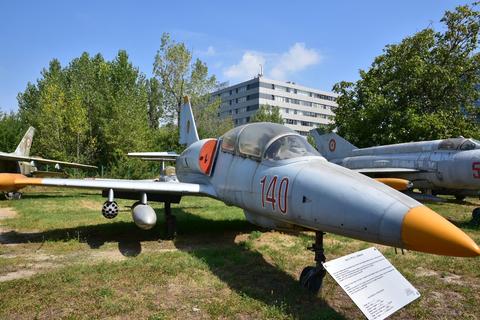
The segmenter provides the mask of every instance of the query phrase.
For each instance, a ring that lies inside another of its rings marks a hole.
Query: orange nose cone
[[[411,209],[405,216],[402,225],[402,241],[407,249],[441,255],[464,257],[474,257],[480,255],[480,249],[476,243],[466,234],[454,225],[426,206],[419,206]]]

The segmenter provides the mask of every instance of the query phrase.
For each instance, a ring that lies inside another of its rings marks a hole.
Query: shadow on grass
[[[290,275],[267,262],[260,253],[250,250],[239,244],[235,244],[235,236],[257,229],[244,220],[209,220],[189,213],[181,209],[174,208],[173,213],[177,218],[178,233],[175,243],[175,247],[205,262],[213,273],[235,291],[239,294],[264,303],[277,309],[281,312],[290,314],[299,319],[343,319],[343,316],[339,314],[322,299],[312,295],[299,286],[298,281]],[[50,241],[67,241],[75,239],[88,244],[93,250],[108,242],[117,242],[120,252],[126,256],[135,256],[141,253],[142,249],[141,242],[158,240],[160,235],[164,235],[163,229],[164,225],[163,212],[157,212],[158,222],[156,227],[147,231],[138,229],[133,222],[119,222],[52,230],[34,233],[21,233],[14,231],[3,233],[0,239],[0,243],[26,243]]]

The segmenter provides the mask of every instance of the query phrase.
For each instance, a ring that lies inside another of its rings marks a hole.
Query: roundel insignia
[[[329,149],[332,153],[333,152],[336,150],[336,143],[335,139],[331,139],[329,142]]]

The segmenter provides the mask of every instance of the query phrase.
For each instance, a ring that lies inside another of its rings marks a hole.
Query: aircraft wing
[[[179,156],[177,153],[173,152],[132,152],[127,154],[129,157],[138,158],[143,159],[141,160],[156,161],[175,161],[175,159]]]
[[[363,168],[359,169],[350,169],[352,170],[361,173],[365,174],[372,173],[406,173],[421,172],[421,170],[405,168]]]
[[[96,169],[97,167],[95,166],[76,163],[60,161],[56,160],[40,158],[41,157],[36,157],[24,156],[8,153],[0,153],[0,160],[20,161],[25,162],[34,162],[46,164],[50,164],[62,166],[66,167],[81,168],[89,168]]]
[[[111,189],[115,191],[134,192],[142,192],[158,194],[179,195],[202,195],[215,197],[217,192],[209,185],[189,183],[171,182],[160,182],[141,180],[125,180],[117,179],[113,180],[77,179],[38,178],[31,178],[20,175],[12,175],[4,174],[6,179],[2,179],[2,174],[0,174],[0,184],[12,186],[20,188],[27,186],[53,186],[71,188],[80,188],[104,190]]]

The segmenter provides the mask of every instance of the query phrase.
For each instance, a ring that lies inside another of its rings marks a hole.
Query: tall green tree
[[[160,120],[163,114],[163,108],[162,104],[163,100],[163,96],[161,88],[160,83],[155,77],[150,79],[146,80],[146,85],[148,105],[148,120],[150,128],[154,129],[158,128],[160,124]]]
[[[164,120],[178,124],[179,109],[183,101],[185,95],[189,96],[193,105],[199,105],[209,101],[209,93],[215,89],[217,85],[216,76],[208,76],[208,69],[205,63],[197,58],[192,64],[192,53],[189,51],[184,43],[178,43],[171,39],[169,33],[164,33],[161,38],[161,42],[160,47],[155,57],[154,67],[153,71],[161,86],[163,100]]]
[[[281,115],[279,108],[276,106],[271,106],[267,104],[265,105],[260,105],[260,107],[251,120],[251,122],[269,122],[283,124],[284,122],[283,118]]]
[[[337,101],[339,106],[336,111],[335,123],[331,128],[337,127],[338,133],[360,147],[383,144],[442,138],[462,135],[467,136],[479,137],[480,131],[478,123],[479,109],[475,107],[475,102],[479,100],[480,66],[480,56],[478,52],[478,37],[480,26],[480,16],[476,4],[457,7],[454,11],[447,11],[441,20],[446,29],[443,33],[427,28],[405,39],[398,44],[387,45],[383,54],[376,58],[368,71],[360,70],[360,79],[356,83],[348,82],[337,83],[333,90],[339,94]]]
[[[5,152],[13,152],[20,141],[26,129],[22,123],[19,117],[18,113],[11,112],[7,113],[0,112],[0,151]]]
[[[201,102],[197,105],[192,106],[193,111],[195,116],[196,123],[199,135],[201,139],[206,138],[214,138],[218,137],[222,135],[226,132],[234,127],[233,121],[231,117],[223,119],[220,118],[218,113],[221,102],[220,98],[213,101]]]
[[[131,64],[125,51],[119,51],[115,59],[106,62],[100,54],[91,57],[86,53],[70,62],[68,66],[62,68],[58,60],[52,60],[48,69],[43,70],[41,78],[34,84],[28,84],[25,92],[19,94],[19,108],[22,121],[36,127],[37,134],[33,145],[37,154],[61,160],[88,162],[103,166],[117,176],[138,176],[140,167],[125,156],[126,152],[146,149],[151,145],[150,133],[148,125],[147,93],[144,76]]]

